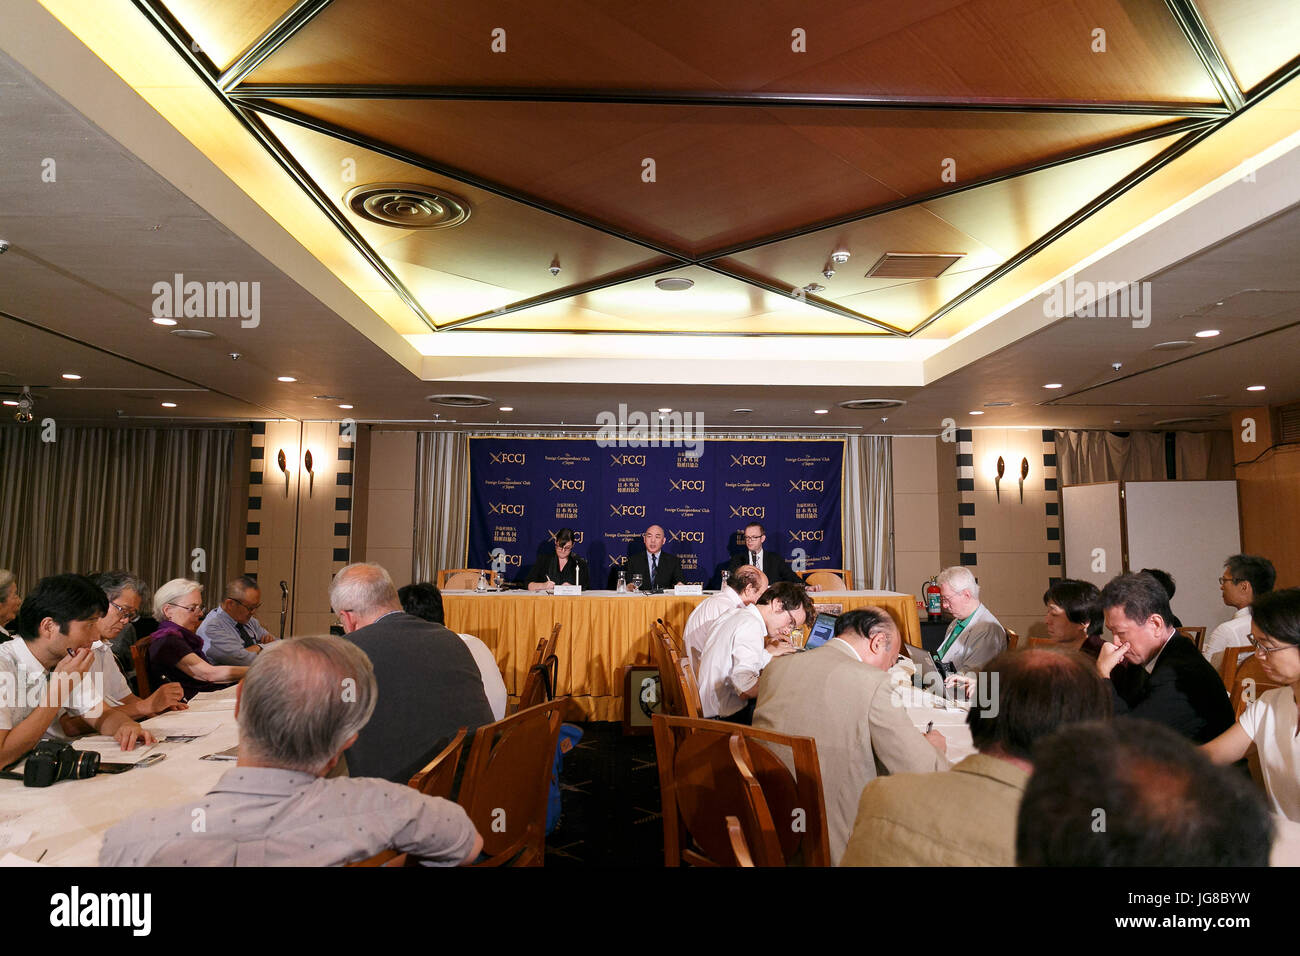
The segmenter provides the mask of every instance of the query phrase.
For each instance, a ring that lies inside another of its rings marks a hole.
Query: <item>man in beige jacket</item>
[[[1032,769],[1030,758],[1034,743],[1064,725],[1085,720],[1107,719],[1111,714],[1111,699],[1092,662],[1077,651],[1058,647],[1003,652],[987,667],[990,703],[972,706],[967,718],[978,753],[963,760],[945,774],[905,774],[876,779],[863,790],[855,824],[840,866],[1015,866],[1016,814]]]
[[[774,659],[762,672],[757,688],[757,706],[752,725],[758,728],[815,738],[823,783],[832,863],[837,863],[845,848],[862,788],[876,777],[878,765],[890,773],[947,770],[944,737],[936,730],[924,735],[915,727],[893,693],[886,670],[896,662],[902,641],[895,622],[881,608],[869,607],[847,612],[837,619],[834,638],[818,649]],[[792,757],[784,747],[774,749],[793,773]]]

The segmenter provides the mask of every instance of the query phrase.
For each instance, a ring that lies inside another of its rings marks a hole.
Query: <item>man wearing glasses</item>
[[[782,556],[777,552],[764,549],[766,537],[764,526],[757,522],[752,522],[743,529],[743,537],[746,550],[731,559],[728,569],[733,576],[738,568],[745,565],[751,565],[762,571],[773,584],[780,582],[801,583],[800,579],[790,568]]]
[[[203,653],[214,665],[249,666],[265,644],[275,639],[253,615],[261,607],[260,592],[256,580],[250,576],[244,575],[232,580],[227,584],[223,601],[207,615],[197,631],[203,642]]]
[[[1266,558],[1254,555],[1236,554],[1226,560],[1223,573],[1219,580],[1224,605],[1235,609],[1234,617],[1214,628],[1203,645],[1202,653],[1216,670],[1220,668],[1225,651],[1230,648],[1247,646],[1251,633],[1251,605],[1255,599],[1273,590],[1276,574],[1273,564]]]

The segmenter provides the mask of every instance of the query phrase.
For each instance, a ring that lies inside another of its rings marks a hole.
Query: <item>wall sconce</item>
[[[288,498],[289,488],[289,476],[287,468],[287,458],[283,449],[280,449],[277,458],[277,463],[279,468],[285,476],[285,497]]]
[[[311,497],[314,483],[313,458],[310,450],[307,450],[304,457],[304,466],[309,475],[309,497]]]
[[[1000,502],[1000,484],[1005,472],[1005,462],[1003,457],[1000,455],[997,461],[995,483],[996,500]]]
[[[1025,480],[1029,473],[1029,464],[1026,457],[1022,457],[1020,469],[1019,487],[1020,501],[1023,504],[1023,489]]]

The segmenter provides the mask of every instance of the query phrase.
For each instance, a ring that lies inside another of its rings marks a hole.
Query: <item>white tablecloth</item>
[[[211,789],[234,762],[202,760],[205,755],[225,750],[238,744],[238,731],[233,712],[235,687],[196,696],[188,712],[205,712],[220,724],[212,733],[191,742],[162,742],[154,749],[167,755],[160,763],[115,774],[101,774],[91,779],[60,781],[47,788],[28,788],[20,781],[0,780],[0,827],[33,831],[29,841],[12,849],[18,857],[57,866],[96,866],[104,832],[119,821],[140,810],[173,806],[193,801]]]

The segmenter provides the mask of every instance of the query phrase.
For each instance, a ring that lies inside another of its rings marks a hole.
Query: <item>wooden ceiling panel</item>
[[[220,68],[226,68],[259,39],[289,10],[295,5],[296,0],[165,0],[166,7],[212,61]]]
[[[1198,6],[1216,43],[1233,73],[1239,86],[1245,91],[1251,91],[1273,73],[1300,55],[1300,4],[1292,0],[1198,0]]]
[[[905,331],[910,331],[949,301],[969,288],[990,273],[994,267],[989,265],[952,269],[938,278],[914,280],[843,298],[838,303],[844,307],[873,318]]]
[[[491,4],[431,4],[423,0],[336,0],[247,78],[250,82],[388,84],[488,87],[823,92],[967,99],[985,97],[1214,103],[1217,93],[1174,20],[1162,4],[1132,0],[914,0],[906,4],[844,0],[768,0],[729,10],[688,0],[613,5],[567,0],[542,5],[506,0]],[[493,49],[493,30],[504,30],[505,50]],[[1096,30],[1105,30],[1105,52],[1094,52]]]

